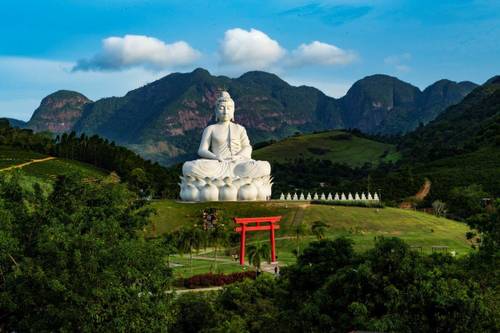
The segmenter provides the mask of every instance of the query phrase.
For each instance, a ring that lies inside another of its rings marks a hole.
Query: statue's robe
[[[267,161],[258,161],[251,159],[252,148],[248,137],[245,128],[241,125],[230,122],[226,128],[218,124],[208,126],[203,133],[199,151],[201,155],[206,154],[207,150],[213,154],[213,158],[203,158],[191,161],[185,162],[182,169],[184,176],[191,176],[199,178],[203,178],[208,177],[221,179],[228,176],[232,178],[239,177],[243,177],[256,178],[270,175],[271,170],[270,165]],[[216,158],[228,159],[237,155],[241,159],[234,161],[220,161]]]

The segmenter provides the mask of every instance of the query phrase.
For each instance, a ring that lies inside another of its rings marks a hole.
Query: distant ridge
[[[93,102],[85,96],[75,91],[60,90],[47,96],[42,100],[40,105],[34,112],[27,125],[27,127],[36,131],[50,131],[56,133],[61,133],[71,131],[75,123],[80,117],[83,111],[84,105]]]
[[[0,118],[1,119],[6,119],[9,123],[11,127],[24,128],[27,126],[27,122],[20,120],[12,118]]]
[[[189,73],[173,73],[142,87],[132,90],[122,97],[104,98],[95,102],[76,92],[60,91],[46,97],[27,125],[36,131],[49,130],[56,133],[73,130],[79,133],[97,134],[133,149],[144,157],[167,165],[194,157],[203,128],[213,121],[213,110],[219,89],[224,87],[229,91],[236,103],[236,121],[247,128],[252,143],[273,139],[285,138],[297,132],[308,133],[314,131],[347,128],[357,128],[368,133],[395,134],[409,131],[431,120],[448,106],[457,103],[475,87],[474,83],[440,80],[423,91],[394,77],[379,74],[366,77],[356,82],[344,97],[337,99],[327,96],[316,88],[304,86],[296,87],[290,85],[275,74],[259,71],[251,71],[233,79],[223,76],[213,76],[206,69],[199,68]]]

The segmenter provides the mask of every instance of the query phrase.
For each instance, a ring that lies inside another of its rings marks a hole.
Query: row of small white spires
[[[309,201],[313,200],[334,201],[379,201],[379,195],[375,192],[373,196],[369,191],[366,196],[364,192],[360,195],[356,192],[354,196],[349,192],[347,196],[342,192],[340,196],[337,192],[334,197],[330,192],[327,197],[323,192],[320,197],[316,192],[313,197],[309,192],[306,198],[302,192],[299,197],[296,192],[292,196],[289,192],[285,197],[285,193],[281,193],[279,200],[294,201]]]

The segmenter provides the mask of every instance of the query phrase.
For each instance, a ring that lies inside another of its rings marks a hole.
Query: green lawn
[[[226,258],[222,258],[221,261],[218,261],[216,266],[214,260],[206,260],[197,258],[192,260],[192,268],[191,270],[189,255],[175,255],[170,258],[170,264],[173,269],[175,277],[188,277],[194,275],[206,273],[211,271],[215,273],[226,273],[241,272],[252,268],[246,266],[244,267],[240,266],[237,261],[231,261]]]
[[[17,148],[9,146],[4,146],[0,145],[0,169],[27,162],[31,160],[36,159],[47,157],[46,155],[41,154],[34,152],[21,150]]]
[[[82,178],[99,178],[104,176],[108,173],[106,171],[95,167],[89,164],[67,159],[56,158],[56,159],[38,163],[34,163],[24,167],[22,169],[26,174],[44,180],[51,180],[55,179],[57,175],[75,173],[80,174]]]
[[[214,202],[210,203],[185,203],[170,200],[152,201],[152,207],[156,209],[157,214],[151,218],[151,225],[146,231],[152,236],[157,236],[177,229],[184,225],[191,225],[199,222],[201,213],[205,208],[212,207],[221,209],[221,214],[226,224],[233,217],[245,217],[282,215],[281,229],[277,231],[277,252],[280,263],[287,264],[294,262],[295,258],[292,251],[296,248],[297,243],[293,233],[293,223],[306,223],[308,232],[300,242],[301,250],[316,238],[310,232],[310,226],[314,221],[321,220],[329,225],[326,236],[332,238],[343,236],[350,237],[355,243],[356,250],[363,251],[372,247],[376,236],[397,237],[402,238],[412,246],[421,247],[423,252],[428,253],[432,252],[432,246],[448,246],[450,251],[456,251],[459,256],[470,251],[470,247],[465,237],[468,228],[465,224],[444,218],[439,218],[425,213],[394,208],[385,208],[381,209],[339,206],[313,205],[295,202],[288,203],[276,201],[277,202],[229,203]],[[268,240],[268,234],[264,232],[248,234],[248,243]],[[197,273],[210,268],[210,262],[200,262],[196,259]],[[213,256],[209,251],[206,256]]]
[[[355,136],[345,132],[337,131],[330,131],[322,133],[294,136],[257,150],[253,154],[254,159],[280,162],[284,162],[292,156],[293,158],[301,156],[305,158],[310,158],[326,160],[330,160],[334,163],[345,163],[351,166],[360,166],[367,162],[374,163],[393,161],[399,160],[400,156],[394,145],[387,144]]]
[[[107,175],[106,171],[95,167],[89,164],[67,159],[58,158],[54,159],[30,164],[23,167],[15,169],[0,171],[6,175],[16,173],[21,174],[21,180],[22,186],[31,190],[34,183],[39,183],[46,193],[52,188],[52,184],[58,175],[74,173],[79,174],[82,179],[87,179],[100,178]],[[4,168],[24,163],[36,159],[48,157],[45,155],[8,146],[0,146],[0,168]]]

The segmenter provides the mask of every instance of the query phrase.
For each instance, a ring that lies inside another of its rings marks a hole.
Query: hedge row
[[[383,208],[384,206],[382,202],[380,201],[363,201],[359,200],[359,201],[355,200],[349,201],[333,201],[317,200],[313,200],[312,199],[311,204],[325,205],[344,206],[353,206],[371,208]]]
[[[191,289],[196,288],[202,287],[221,286],[233,283],[242,281],[247,278],[255,279],[256,275],[256,271],[247,271],[243,272],[239,272],[228,274],[216,274],[210,273],[195,275],[189,278],[183,278],[176,280],[174,284],[179,287],[183,287]]]

